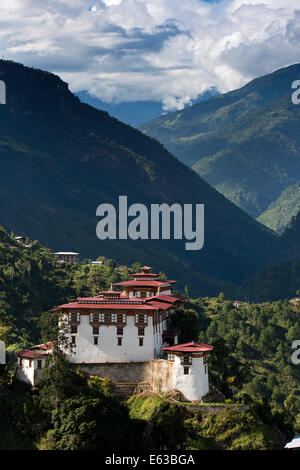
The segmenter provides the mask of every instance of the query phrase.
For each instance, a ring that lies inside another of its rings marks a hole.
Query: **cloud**
[[[72,91],[86,90],[106,102],[117,103],[127,101],[149,100],[163,102],[165,110],[179,109],[203,92],[213,86],[224,92],[243,85],[252,78],[299,61],[300,27],[300,11],[299,0],[220,0],[216,2],[193,0],[107,0],[96,1],[88,0],[2,0],[0,4],[0,37],[3,57],[58,73],[64,80],[69,82]]]

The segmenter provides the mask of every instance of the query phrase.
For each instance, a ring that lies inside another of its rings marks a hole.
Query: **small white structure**
[[[240,307],[244,306],[249,304],[246,302],[241,301],[237,300],[236,299],[233,303],[234,307],[237,308],[242,308]]]
[[[5,365],[6,363],[6,350],[4,341],[0,341],[0,364]]]
[[[300,297],[296,297],[292,299],[289,301],[289,302],[294,305],[300,305]]]
[[[300,435],[295,435],[292,441],[286,444],[285,448],[288,449],[294,449],[299,450],[300,448]]]
[[[103,261],[92,261],[92,265],[103,265]]]
[[[168,355],[168,361],[173,362],[173,390],[179,390],[189,401],[198,401],[209,392],[208,367],[208,353],[213,350],[213,346],[201,343],[191,342],[188,343],[167,347],[162,348]]]
[[[53,353],[53,343],[49,342],[48,343],[37,345],[29,348],[25,350],[21,351],[17,354],[18,358],[18,367],[16,377],[19,380],[29,384],[33,386],[36,386],[41,376],[42,371],[45,366],[48,355]]]
[[[22,244],[26,243],[27,239],[27,237],[23,236],[16,236],[15,239],[18,243],[24,243]]]
[[[77,264],[78,263],[78,259],[79,253],[73,252],[57,252],[53,254],[57,259],[58,262],[63,263]]]

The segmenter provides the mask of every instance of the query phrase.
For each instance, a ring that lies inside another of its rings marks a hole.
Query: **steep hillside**
[[[300,114],[300,107],[291,103],[292,90],[290,84],[300,76],[300,65],[297,64],[252,81],[242,88],[223,95],[219,95],[185,110],[170,114],[139,127],[142,131],[158,139],[181,160],[194,168],[197,173],[232,201],[255,218],[260,216],[282,193],[288,186],[296,184],[300,177],[300,140],[299,136]],[[274,225],[281,225],[279,214]],[[289,219],[294,215],[290,213],[285,217]]]
[[[258,221],[269,227],[271,229],[280,233],[283,231],[290,221],[292,217],[296,216],[300,210],[300,182],[296,183],[296,184],[289,186],[284,190],[276,201],[272,202],[265,212],[264,212],[259,216]]]
[[[281,253],[284,253],[284,256],[290,259],[295,261],[300,259],[300,210],[298,213],[292,220],[280,238],[280,247]]]
[[[276,236],[253,220],[212,188],[195,173],[173,157],[161,144],[138,131],[83,103],[68,90],[68,85],[54,75],[7,61],[0,61],[0,77],[7,84],[7,105],[0,106],[0,222],[16,232],[37,239],[54,250],[79,251],[83,257],[95,257],[101,254],[114,259],[121,263],[129,263],[134,259],[161,269],[171,277],[182,279],[200,292],[210,294],[219,290],[223,281],[238,282],[268,261]],[[150,203],[205,203],[205,248],[197,252],[185,251],[184,241],[116,240],[98,241],[95,232],[98,219],[95,215],[97,206],[102,203],[113,203],[117,208],[119,195],[127,195],[129,204],[137,202],[146,204],[149,208]]]

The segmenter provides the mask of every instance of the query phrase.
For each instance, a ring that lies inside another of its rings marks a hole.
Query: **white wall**
[[[189,368],[189,374],[187,375],[184,374],[184,367],[180,361],[180,357],[175,356],[174,369],[174,379],[173,388],[181,391],[188,400],[201,400],[202,397],[209,392],[208,371],[208,366],[206,363],[207,369],[207,373],[205,373],[205,367],[203,363],[203,357],[199,358],[192,357],[192,365],[188,366]]]
[[[6,358],[5,343],[2,341],[0,341],[0,364],[6,364]]]
[[[152,317],[148,317],[148,325],[144,328],[145,335],[139,337],[144,338],[143,346],[139,346],[139,342],[138,329],[135,325],[135,316],[127,316],[127,324],[123,327],[122,346],[117,346],[117,330],[116,326],[111,326],[99,325],[98,345],[94,345],[94,340],[93,329],[89,322],[89,316],[85,315],[81,315],[76,335],[76,346],[72,354],[68,355],[71,362],[76,363],[126,362],[133,361],[148,361],[154,358],[154,345],[153,334]]]
[[[33,359],[31,363],[31,368],[30,365],[30,360],[25,358],[22,358],[22,365],[20,365],[20,357],[18,360],[18,367],[16,377],[19,380],[32,385],[33,386],[37,385],[39,379],[43,369],[46,363],[46,359],[45,358],[41,359],[42,358],[38,359],[42,361],[42,367],[38,369],[38,361],[37,359]]]
[[[162,337],[163,331],[167,329],[167,320],[163,320],[162,322],[157,324],[157,332],[155,326],[154,329],[154,358],[158,358],[162,356],[162,352],[161,348],[163,347],[163,339]]]

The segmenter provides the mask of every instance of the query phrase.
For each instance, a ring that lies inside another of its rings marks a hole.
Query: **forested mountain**
[[[107,114],[83,103],[68,90],[68,86],[55,75],[8,61],[1,60],[0,65],[0,78],[7,83],[7,105],[0,105],[0,220],[2,225],[20,235],[26,235],[57,251],[79,251],[82,257],[95,257],[102,255],[115,259],[120,263],[130,263],[132,259],[152,265],[168,273],[171,278],[182,279],[200,294],[213,294],[220,291],[225,282],[239,282],[269,261],[276,237],[203,181],[197,174],[173,157],[161,144],[138,131],[118,121]],[[153,203],[205,203],[205,247],[199,251],[185,251],[184,240],[153,241],[113,240],[99,241],[95,233],[97,221],[96,209],[100,203],[111,203],[118,207],[118,195],[127,195],[129,204],[138,202],[146,204],[148,208]]]
[[[294,214],[293,205],[288,203],[292,189],[297,190],[296,184],[300,178],[300,139],[299,135],[300,117],[300,107],[291,102],[292,91],[291,84],[300,77],[300,65],[296,64],[252,81],[240,89],[214,97],[205,102],[194,105],[188,109],[169,114],[140,126],[142,131],[158,139],[181,160],[190,166],[210,184],[253,217],[257,218],[265,211],[272,208],[271,204],[281,197],[280,204],[284,206],[284,222],[289,221]],[[272,210],[272,217],[266,215],[259,220],[271,227],[282,230],[281,212]],[[289,191],[284,193],[289,186]]]
[[[47,370],[39,387],[31,392],[30,386],[9,381],[14,372],[14,352],[48,340],[55,340],[57,331],[57,313],[52,310],[53,306],[80,296],[96,295],[100,290],[107,289],[112,282],[128,279],[130,272],[136,272],[141,266],[137,264],[117,270],[113,260],[104,259],[102,265],[92,265],[88,259],[76,265],[61,265],[55,262],[50,250],[35,242],[26,246],[16,242],[0,228],[0,340],[4,340],[8,351],[8,366],[0,368],[0,449],[88,450],[107,448],[113,443],[114,448],[136,448],[136,440],[144,431],[147,422],[151,423],[147,433],[148,438],[159,439],[164,430],[164,448],[172,450],[176,448],[211,449],[280,449],[300,428],[299,368],[291,362],[291,343],[300,336],[299,307],[294,307],[287,301],[245,305],[237,309],[222,293],[216,298],[187,299],[184,311],[174,315],[171,326],[181,330],[180,342],[192,339],[215,345],[209,364],[211,392],[205,399],[208,405],[217,402],[225,409],[219,414],[206,414],[205,410],[191,414],[192,407],[187,414],[183,413],[185,404],[163,396],[151,394],[133,396],[125,406],[111,395],[110,381],[86,377],[81,371],[76,372],[61,356],[56,354],[53,366]],[[137,445],[147,449],[162,449],[162,443],[142,441]],[[113,428],[122,422],[117,435]],[[247,409],[237,407],[241,404],[248,404]],[[230,409],[232,402],[238,409]]]
[[[300,209],[300,182],[297,182],[296,184],[289,186],[284,190],[276,201],[272,202],[268,208],[258,217],[258,221],[269,227],[274,230],[280,233],[283,232],[286,227],[291,221],[291,217],[296,217]]]

